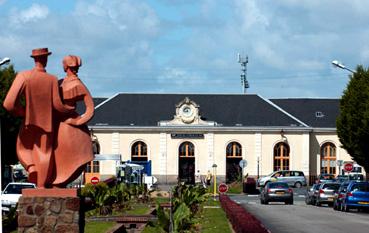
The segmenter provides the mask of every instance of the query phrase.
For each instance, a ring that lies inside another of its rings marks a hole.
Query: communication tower
[[[241,65],[241,70],[242,72],[240,76],[241,78],[241,82],[243,93],[246,94],[246,91],[248,87],[249,89],[249,84],[247,80],[247,70],[248,56],[244,57],[242,57],[238,52],[238,63],[242,64]]]

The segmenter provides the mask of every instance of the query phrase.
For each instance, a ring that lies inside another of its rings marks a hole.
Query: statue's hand
[[[64,123],[71,125],[78,126],[82,124],[81,121],[81,117],[79,116],[75,118],[69,118],[63,122],[66,122]]]

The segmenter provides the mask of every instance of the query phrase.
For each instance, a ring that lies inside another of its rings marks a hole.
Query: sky
[[[339,60],[352,69],[361,64],[367,67],[369,62],[369,1],[363,0],[169,0],[62,0],[46,0],[42,1],[24,0],[0,0],[0,57],[10,57],[16,71],[31,69],[34,63],[30,56],[33,48],[48,47],[52,53],[46,70],[61,79],[65,76],[61,63],[63,57],[70,54],[80,56],[83,64],[79,72],[79,76],[94,97],[109,97],[117,93],[181,93],[204,94],[243,94],[240,76],[241,68],[237,58],[239,52],[243,57],[248,56],[247,77],[250,87],[247,92],[269,98],[340,98],[349,80],[350,72],[331,66],[332,60]]]

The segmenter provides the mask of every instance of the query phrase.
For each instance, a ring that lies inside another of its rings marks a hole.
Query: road
[[[268,205],[261,205],[258,196],[254,195],[239,195],[231,196],[231,199],[239,203],[262,222],[272,233],[317,233],[321,232],[328,233],[340,233],[344,232],[357,233],[369,232],[369,213],[359,212],[353,209],[350,213],[336,211],[331,207],[326,206],[318,207],[305,204],[304,200],[303,189],[295,190],[294,205],[284,205],[284,203],[272,203]]]

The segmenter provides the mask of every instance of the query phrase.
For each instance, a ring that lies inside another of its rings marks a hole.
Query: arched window
[[[329,142],[324,144],[321,147],[321,173],[325,173],[334,174],[336,173],[336,148],[334,144]]]
[[[182,143],[179,147],[179,156],[182,157],[194,157],[194,145],[190,142],[186,142]]]
[[[228,144],[226,150],[226,156],[229,157],[242,157],[242,148],[240,144],[236,142],[232,142]]]
[[[140,141],[133,143],[131,150],[131,160],[134,161],[147,161],[147,146],[144,142]]]
[[[289,156],[290,150],[289,145],[283,142],[281,142],[274,146],[274,171],[283,170],[289,170]]]

